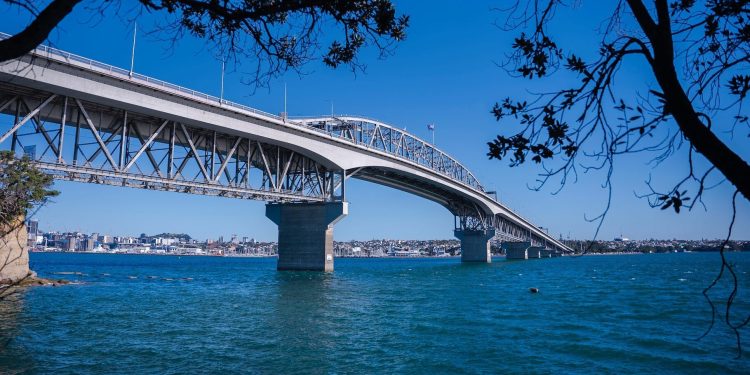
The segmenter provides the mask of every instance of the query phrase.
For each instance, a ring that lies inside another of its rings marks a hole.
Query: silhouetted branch
[[[29,1],[2,0],[10,4],[15,5],[27,10],[36,17],[25,29],[5,40],[0,40],[0,62],[9,60],[21,57],[41,44],[47,39],[50,33],[73,9],[81,0],[54,0],[43,10],[37,14],[36,7]]]
[[[250,84],[264,85],[269,78],[289,70],[297,70],[309,61],[319,58],[326,65],[333,68],[345,65],[356,71],[364,66],[356,59],[362,48],[371,45],[377,49],[381,57],[390,53],[393,44],[405,39],[409,16],[398,15],[390,0],[362,0],[340,1],[333,0],[239,1],[188,0],[139,0],[137,5],[131,5],[130,14],[138,15],[144,12],[165,14],[165,22],[149,34],[173,44],[186,35],[204,39],[221,60],[237,63],[245,58],[254,60],[255,68]],[[29,5],[34,3],[15,0],[1,0],[29,11],[35,18],[26,30],[0,43],[0,62],[22,56],[44,41],[52,30],[73,8],[81,0],[55,0],[37,16]],[[120,16],[121,2],[100,0],[83,8],[85,12],[104,18],[105,11],[111,8]],[[321,49],[324,31],[328,46]]]
[[[611,203],[611,178],[615,159],[625,154],[648,153],[654,167],[675,156],[686,157],[687,173],[667,188],[653,186],[650,174],[646,182],[648,193],[635,195],[646,200],[651,207],[674,210],[676,214],[699,205],[705,208],[704,192],[728,180],[741,195],[750,201],[750,165],[720,137],[725,133],[733,135],[739,124],[746,124],[750,137],[750,120],[743,107],[750,90],[750,17],[750,1],[680,1],[654,0],[648,7],[643,0],[620,0],[614,3],[612,16],[605,22],[597,55],[587,61],[557,43],[549,25],[556,12],[568,4],[558,0],[528,0],[503,11],[509,15],[504,26],[509,30],[520,30],[512,45],[512,51],[503,67],[514,75],[528,79],[543,79],[563,69],[578,76],[574,84],[566,84],[543,93],[531,93],[530,97],[508,97],[495,104],[491,112],[498,121],[514,123],[515,129],[506,129],[488,144],[488,158],[507,159],[513,167],[531,160],[542,168],[533,189],[539,190],[553,181],[560,183],[551,193],[556,194],[571,180],[577,180],[579,172],[605,172],[602,187],[608,190],[607,203],[602,213],[586,220],[597,223],[595,241]],[[642,93],[623,92],[617,84],[618,72],[633,63],[647,66]],[[734,111],[734,121],[714,123],[713,117],[725,111]],[[725,321],[729,327],[743,327],[743,322],[732,324],[728,308]],[[679,71],[675,62],[685,60]],[[699,155],[710,165],[696,161]],[[734,292],[727,297],[731,300],[737,297]],[[735,275],[729,266],[726,272]]]

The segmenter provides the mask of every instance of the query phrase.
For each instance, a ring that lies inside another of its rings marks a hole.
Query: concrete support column
[[[502,242],[502,248],[506,251],[506,260],[516,260],[520,259],[524,260],[529,258],[528,250],[531,246],[530,242]]]
[[[494,229],[480,230],[460,230],[458,229],[454,231],[454,236],[461,241],[461,262],[472,262],[491,263],[491,256],[489,240],[493,238],[495,234]]]
[[[531,259],[537,259],[541,258],[541,252],[545,249],[541,247],[533,246],[535,247],[529,247],[528,250],[528,258]]]
[[[266,216],[279,226],[278,245],[278,255],[277,270],[284,270],[333,271],[333,226],[348,214],[348,202],[333,202],[331,203],[270,203],[266,205]]]

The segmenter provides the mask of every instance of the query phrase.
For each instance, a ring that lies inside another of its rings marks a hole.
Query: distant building
[[[39,232],[38,225],[38,221],[34,220],[28,220],[27,223],[27,231],[30,237],[33,233],[34,238],[38,233]]]
[[[158,237],[154,239],[154,241],[155,245],[162,246],[167,246],[175,244],[179,242],[180,241],[176,238],[168,238]]]
[[[82,241],[81,242],[81,250],[84,251],[91,251],[94,249],[95,245],[95,241],[93,237],[89,237]]]
[[[75,236],[69,235],[66,239],[65,246],[64,250],[67,251],[72,252],[76,250],[77,246],[77,239]]]
[[[34,220],[28,220],[27,223],[28,242],[28,246],[35,246],[37,241],[36,240],[39,233],[38,225],[38,221]]]

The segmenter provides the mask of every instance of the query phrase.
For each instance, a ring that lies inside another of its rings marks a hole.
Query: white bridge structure
[[[265,112],[42,45],[20,59],[0,63],[0,148],[30,157],[39,168],[58,179],[101,184],[268,201],[265,214],[279,226],[279,270],[333,270],[333,226],[347,214],[346,181],[352,177],[399,189],[442,204],[455,216],[455,236],[461,240],[463,262],[490,262],[490,239],[497,238],[524,249],[521,258],[550,256],[573,252],[570,248],[497,201],[465,166],[431,144],[391,125],[359,116],[329,116],[292,119]]]

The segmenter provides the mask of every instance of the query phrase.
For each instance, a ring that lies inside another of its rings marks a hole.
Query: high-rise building
[[[38,221],[36,220],[28,220],[27,223],[27,231],[30,237],[31,236],[33,235],[35,237],[38,233]]]
[[[91,251],[94,249],[95,241],[93,237],[89,237],[82,241],[81,248],[81,250],[86,251]]]
[[[32,247],[36,245],[37,239],[38,233],[39,235],[38,225],[38,221],[34,220],[28,220],[26,224],[27,224],[28,241],[27,242],[28,246]]]
[[[66,240],[65,246],[65,250],[71,252],[76,251],[77,246],[77,239],[75,236],[69,235]]]

